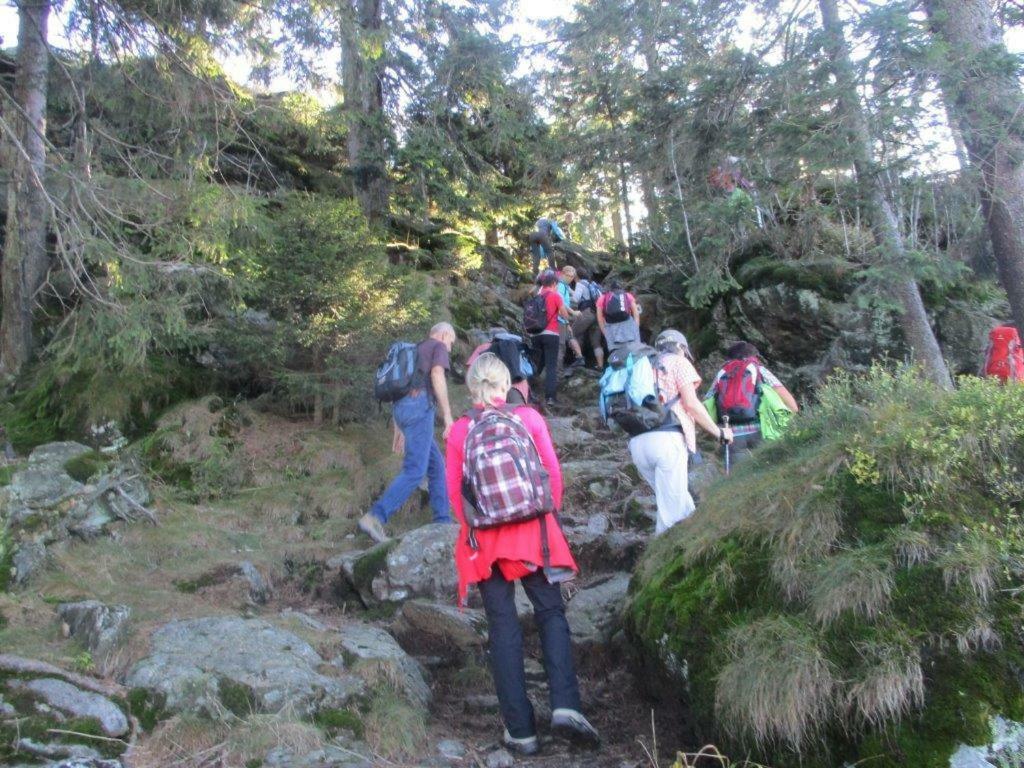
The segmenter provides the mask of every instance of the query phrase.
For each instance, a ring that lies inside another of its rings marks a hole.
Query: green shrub
[[[877,371],[863,378],[838,377],[822,390],[820,404],[798,418],[788,439],[767,446],[710,489],[697,514],[654,542],[640,565],[628,613],[629,633],[691,708],[701,734],[773,766],[830,766],[867,760],[877,766],[946,766],[957,745],[988,743],[992,717],[1024,718],[1024,693],[1018,673],[1024,666],[1018,591],[1024,571],[1024,388],[966,378],[955,393],[938,390],[911,375]]]

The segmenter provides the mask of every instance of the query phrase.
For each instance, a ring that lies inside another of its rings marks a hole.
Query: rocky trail
[[[13,469],[2,495],[13,587],[0,605],[10,644],[0,663],[0,763],[75,766],[256,766],[306,768],[334,766],[650,766],[640,741],[650,745],[653,727],[666,744],[675,730],[673,722],[655,723],[641,683],[632,676],[620,621],[631,572],[652,530],[653,499],[628,464],[625,440],[603,429],[596,408],[597,374],[582,370],[563,382],[562,405],[548,417],[566,476],[566,505],[560,520],[582,567],[581,578],[565,588],[585,708],[606,741],[600,752],[581,752],[548,737],[546,684],[529,602],[519,593],[527,652],[527,671],[544,747],[540,757],[514,760],[500,748],[501,724],[485,658],[486,622],[480,608],[456,609],[452,545],[457,527],[423,523],[422,500],[415,499],[399,515],[410,527],[386,545],[369,546],[354,530],[354,519],[385,478],[387,467],[367,478],[382,449],[373,447],[351,483],[363,489],[337,516],[320,507],[339,493],[321,480],[352,459],[332,446],[323,474],[308,480],[321,494],[308,490],[285,516],[275,496],[245,496],[216,505],[165,509],[137,466],[75,443],[45,445]]]

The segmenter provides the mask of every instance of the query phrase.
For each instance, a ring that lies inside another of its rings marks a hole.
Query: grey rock
[[[30,464],[25,468],[13,474],[9,488],[11,496],[26,507],[33,510],[53,508],[73,497],[84,492],[85,486],[72,478],[60,464]]]
[[[587,525],[577,526],[564,525],[563,530],[578,563],[584,573],[604,572],[610,570],[627,570],[633,568],[646,546],[647,537],[638,531],[630,530],[600,532],[601,521],[592,524],[589,520]]]
[[[615,490],[610,482],[604,481],[594,481],[588,487],[589,492],[596,500],[607,500],[612,496]]]
[[[467,755],[467,750],[464,744],[460,741],[453,739],[446,739],[439,742],[437,746],[438,752],[446,759],[452,761],[460,761]]]
[[[552,440],[557,447],[561,448],[584,445],[594,440],[594,435],[578,427],[574,419],[570,417],[550,417],[547,421]]]
[[[263,621],[226,617],[209,617],[168,623],[156,631],[151,638],[151,654],[135,665],[126,678],[127,686],[147,689],[165,697],[167,709],[172,712],[192,712],[217,717],[224,714],[228,689],[244,691],[251,707],[259,711],[274,713],[287,709],[299,716],[309,716],[324,708],[342,708],[364,689],[362,679],[340,672],[335,676],[328,676],[318,671],[326,663],[309,644],[297,636]]]
[[[366,607],[378,604],[378,598],[374,596],[373,581],[385,571],[387,565],[386,555],[399,544],[396,539],[386,543],[374,545],[370,549],[345,552],[335,556],[326,561],[326,566],[330,569],[340,569],[343,582],[359,599]]]
[[[594,481],[601,481],[619,477],[624,466],[622,462],[608,459],[584,459],[565,462],[562,465],[563,475],[565,479],[566,485],[586,485]]]
[[[418,656],[428,655],[440,657],[450,663],[459,663],[470,657],[481,655],[487,635],[487,621],[483,612],[475,609],[460,609],[453,605],[441,604],[423,600],[412,600],[404,603],[392,628],[394,635],[407,651]]]
[[[22,737],[16,741],[16,748],[20,751],[28,753],[38,758],[45,758],[53,760],[61,760],[61,764],[68,758],[72,765],[79,764],[84,760],[87,766],[93,761],[100,758],[100,754],[90,747],[79,744],[49,743],[40,742],[30,738]]]
[[[491,713],[499,711],[500,705],[498,698],[496,694],[469,694],[464,699],[464,707],[467,712],[478,713]]]
[[[580,590],[569,603],[566,614],[572,633],[573,641],[581,645],[601,644],[608,643],[621,625],[621,618],[631,576],[627,572],[613,575],[606,580]]]
[[[502,748],[490,753],[486,758],[485,763],[487,768],[511,768],[515,765],[515,761],[512,755],[507,751]]]
[[[106,759],[97,757],[91,758],[71,758],[52,764],[47,768],[123,768],[123,764],[120,760],[112,759]]]
[[[58,606],[58,614],[68,629],[68,634],[78,641],[98,659],[105,660],[125,640],[131,609],[125,605],[109,606],[94,600],[73,603],[65,603]]]
[[[126,716],[115,704],[105,697],[96,693],[82,690],[63,680],[52,678],[40,678],[27,681],[9,681],[8,687],[26,691],[53,708],[71,717],[91,718],[98,721],[105,735],[112,737],[122,736],[128,732],[129,726]]]
[[[372,590],[376,600],[398,602],[418,597],[423,597],[450,601],[456,592],[457,582],[454,560],[454,545],[459,526],[450,524],[432,523],[410,531],[387,553],[383,572],[372,581]]]
[[[590,516],[586,526],[587,533],[594,536],[604,535],[609,531],[611,523],[607,515],[602,513],[598,513]]]
[[[2,695],[0,695],[0,716],[7,717],[15,715],[16,711],[13,705],[5,701]]]
[[[37,447],[30,453],[28,461],[30,466],[47,466],[63,468],[66,463],[71,460],[92,452],[91,448],[82,444],[71,441],[44,444]]]
[[[265,605],[273,594],[273,586],[268,578],[265,578],[251,561],[246,560],[239,563],[239,569],[242,576],[247,582],[249,586],[248,597],[250,602],[256,605]]]
[[[383,629],[364,624],[352,624],[341,629],[341,645],[344,650],[347,664],[351,670],[372,685],[387,685],[396,689],[416,706],[427,707],[431,701],[431,692],[419,664],[406,653],[392,636]]]
[[[31,576],[43,567],[46,561],[46,548],[41,542],[28,541],[18,545],[12,558],[13,575],[15,584],[21,585],[27,582]]]
[[[298,753],[286,747],[279,747],[272,750],[265,756],[263,764],[264,768],[373,768],[373,764],[355,749],[348,749],[332,745],[328,745],[323,748],[304,753]]]

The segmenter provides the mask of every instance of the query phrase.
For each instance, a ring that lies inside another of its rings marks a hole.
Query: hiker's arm
[[[789,410],[796,414],[799,410],[798,405],[794,397],[785,386],[780,385],[773,387]]]
[[[465,525],[462,490],[463,474],[463,455],[466,430],[460,421],[460,428],[454,428],[453,433],[446,445],[446,485],[452,513],[455,518],[460,524]]]
[[[558,238],[558,241],[562,241],[567,239],[563,232],[559,226],[553,219],[550,223],[551,227],[551,231],[554,236]]]
[[[559,316],[568,320],[571,318],[571,311],[563,300],[559,308],[558,313]]]
[[[683,386],[681,390],[681,402],[685,411],[693,418],[696,424],[709,434],[717,439],[723,439],[727,442],[732,442],[733,436],[731,428],[726,427],[720,428],[711,418],[697,394],[696,388],[690,383]]]
[[[445,369],[441,365],[436,365],[431,370],[431,381],[435,397],[441,409],[444,426],[443,433],[443,438],[447,441],[453,421],[449,400],[445,373]]]
[[[405,446],[404,435],[394,420],[393,421],[393,452],[399,455],[403,455]]]
[[[605,323],[603,307],[599,303],[596,307],[596,311],[597,321],[603,335],[605,331]]]
[[[632,315],[639,326],[640,320],[640,305],[638,301],[634,298],[632,306]]]

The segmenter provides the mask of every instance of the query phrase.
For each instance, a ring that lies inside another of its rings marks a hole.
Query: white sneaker
[[[385,531],[382,524],[378,518],[371,513],[367,513],[360,518],[357,524],[359,529],[365,533],[377,543],[384,543],[390,540]]]
[[[600,745],[600,737],[597,731],[581,713],[575,710],[566,708],[557,708],[552,712],[551,727],[552,732],[568,739],[578,744],[595,748]]]
[[[502,741],[504,746],[515,752],[525,756],[536,755],[539,751],[539,742],[536,735],[528,737],[520,738],[511,737],[507,729],[504,732]]]

